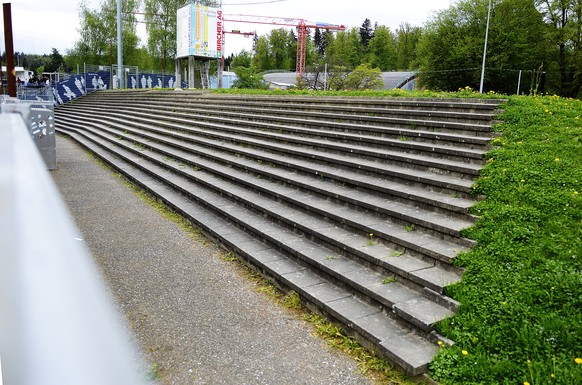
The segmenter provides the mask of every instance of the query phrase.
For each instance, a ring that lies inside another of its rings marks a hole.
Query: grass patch
[[[582,101],[552,97],[511,97],[500,118],[504,122],[496,128],[503,134],[493,142],[494,148],[488,155],[488,162],[474,188],[475,192],[488,197],[471,210],[482,218],[465,235],[479,242],[475,248],[458,256],[455,263],[466,269],[461,282],[447,289],[447,294],[461,302],[461,310],[451,319],[438,324],[439,331],[456,342],[455,346],[443,348],[430,367],[431,375],[437,380],[447,384],[579,384],[582,378],[582,164]]]

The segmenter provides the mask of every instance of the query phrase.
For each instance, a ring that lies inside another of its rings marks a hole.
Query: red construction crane
[[[235,14],[224,14],[222,19],[226,22],[238,22],[259,24],[275,25],[297,27],[297,47],[296,74],[300,77],[305,71],[306,45],[306,41],[308,33],[308,28],[316,28],[328,30],[345,30],[345,26],[326,23],[310,22],[303,19],[278,17]]]

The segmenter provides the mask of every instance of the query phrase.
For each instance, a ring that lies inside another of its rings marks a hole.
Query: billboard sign
[[[222,9],[201,5],[198,1],[178,9],[177,14],[177,57],[180,58],[190,56],[195,56],[211,58],[222,58],[222,42],[223,24]]]

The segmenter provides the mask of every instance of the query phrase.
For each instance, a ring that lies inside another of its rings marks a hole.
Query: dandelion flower
[[[575,360],[574,360],[576,364],[580,364],[578,365],[582,364],[582,358],[575,358]]]
[[[522,384],[525,385],[530,385],[530,383],[526,381]]]
[[[465,356],[467,356],[469,354],[467,350],[462,350],[462,354]]]
[[[439,346],[443,347],[444,345],[444,343],[443,342],[439,340],[438,343]]]
[[[551,378],[555,378],[555,374],[552,373],[551,376]]]
[[[520,182],[523,183],[526,181],[523,179],[522,178]]]
[[[558,162],[560,161],[560,158],[555,158],[555,161]]]

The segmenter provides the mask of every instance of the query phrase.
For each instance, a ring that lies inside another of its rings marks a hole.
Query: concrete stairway
[[[461,230],[473,224],[475,219],[467,210],[476,201],[470,190],[483,164],[483,155],[493,134],[489,131],[500,101],[483,100],[379,99],[215,95],[206,93],[162,91],[97,92],[55,109],[57,130],[68,135],[190,220],[284,289],[297,291],[307,306],[337,322],[370,349],[380,353],[412,375],[422,374],[438,349],[438,340],[451,344],[434,330],[435,323],[453,315],[459,304],[442,294],[445,287],[459,280],[462,272],[451,263],[457,253],[473,246],[473,241],[461,237]]]

